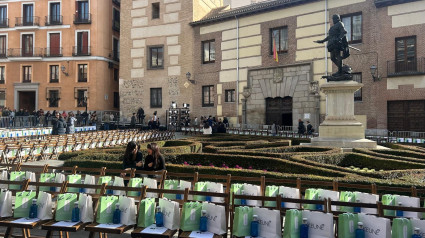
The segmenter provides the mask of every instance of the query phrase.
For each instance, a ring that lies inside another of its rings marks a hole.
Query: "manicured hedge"
[[[363,149],[353,149],[353,152],[364,154],[376,157],[402,161],[409,161],[419,163],[425,163],[425,153],[423,158],[404,157],[400,156],[393,155],[385,153],[381,153],[379,152],[384,150],[378,150],[380,151],[375,150]]]
[[[402,150],[371,150],[374,152],[382,154],[394,155],[396,156],[409,157],[413,158],[424,159],[425,161],[425,153],[416,152],[412,151]]]

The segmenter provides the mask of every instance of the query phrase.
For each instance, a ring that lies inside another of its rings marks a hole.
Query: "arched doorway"
[[[279,97],[273,98],[266,98],[266,124],[269,125],[273,124],[275,121],[277,125],[290,126],[292,126],[292,97],[287,96],[283,98]]]

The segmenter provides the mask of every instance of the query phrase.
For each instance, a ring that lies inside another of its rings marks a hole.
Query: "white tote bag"
[[[322,189],[318,189],[318,195],[321,196],[322,200],[327,199],[331,199],[333,201],[339,201],[339,192],[337,191],[328,190]],[[333,205],[332,206],[332,210],[335,211],[337,210],[337,206]]]
[[[248,184],[244,183],[242,189],[243,190],[245,195],[254,196],[260,196],[261,192],[260,191],[260,186],[256,185]],[[246,201],[247,205],[252,206],[262,206],[261,201],[257,200],[248,200]]]
[[[223,188],[223,184],[219,183],[211,182],[207,182],[207,190],[209,189],[210,192],[221,193],[223,193],[224,189]],[[211,197],[211,202],[216,203],[223,203],[224,201],[224,197]]]
[[[95,177],[91,175],[86,175],[84,180],[84,184],[87,185],[95,185]],[[85,193],[89,194],[93,194],[95,193],[95,189],[87,189],[86,187],[85,192]]]
[[[66,178],[64,174],[60,173],[56,173],[55,179],[55,183],[62,183],[64,182]],[[56,192],[60,192],[61,187],[60,189],[60,187],[56,187]]]
[[[302,217],[308,219],[309,229],[309,238],[325,238],[334,237],[334,232],[333,215],[330,213],[326,213],[314,211],[303,210],[302,213]]]
[[[163,198],[159,199],[159,205],[163,214],[164,223],[164,227],[171,230],[175,230],[179,228],[180,226],[180,214],[179,203],[174,201],[171,201],[167,199],[161,199]]]
[[[412,224],[412,228],[414,229],[415,227],[420,229],[420,233],[422,234],[422,238],[425,231],[425,220],[421,220],[413,218],[412,220],[411,218]]]
[[[369,215],[361,213],[358,214],[359,222],[363,222],[364,229],[366,234],[365,238],[391,238],[391,227],[390,220],[386,218],[377,217],[373,215]]]
[[[13,215],[12,206],[12,192],[7,190],[3,190],[3,188],[0,192],[0,217],[10,217]]]
[[[124,181],[122,177],[115,176],[114,182],[113,185],[114,186],[124,187]],[[121,190],[115,190],[114,189],[113,194],[119,196],[124,196],[126,195],[125,191]]]
[[[357,192],[355,192],[356,200],[359,200],[360,203],[376,204],[379,199],[379,195],[367,193]],[[361,208],[361,213],[370,214],[377,214],[377,209],[373,208]]]
[[[220,235],[226,233],[227,228],[226,225],[226,216],[225,207],[220,205],[216,205],[212,203],[204,202],[202,204],[202,210],[206,210],[207,215],[208,219],[207,228],[209,232]]]
[[[136,208],[134,198],[130,198],[125,196],[120,196],[119,199],[120,208],[121,212],[121,224],[128,225],[132,225],[136,224]]]
[[[8,177],[8,172],[5,170],[3,170],[0,174],[0,180],[9,180]],[[0,189],[8,189],[8,185],[6,184],[0,184]]]
[[[36,182],[36,176],[34,172],[32,172],[26,171],[26,179],[29,179],[31,183],[32,182]],[[32,186],[28,186],[28,190],[34,190],[34,191],[36,190],[36,186],[30,185]]]
[[[81,222],[86,223],[93,222],[94,220],[93,202],[91,196],[86,194],[80,193],[79,196],[79,202],[80,214],[80,218]]]
[[[403,207],[420,207],[420,198],[416,197],[402,196],[397,196],[395,200],[396,204],[397,207],[398,205],[398,203],[401,202]],[[420,218],[418,212],[415,212],[403,211],[403,217],[416,218]]]
[[[157,189],[157,180],[155,179],[145,177],[144,179],[143,177],[143,181],[142,184],[146,186],[148,186],[148,188]],[[158,194],[156,193],[147,193],[146,197],[153,198],[157,198],[158,196]]]
[[[41,191],[40,191],[38,195],[37,202],[38,209],[37,212],[37,218],[39,218],[41,220],[48,220],[53,218],[52,205],[52,199],[51,194]]]
[[[190,191],[192,188],[192,183],[188,181],[180,180],[180,189],[182,190],[186,190],[184,189],[189,188]],[[188,198],[188,200],[193,200],[193,195],[189,195]]]
[[[253,211],[253,215],[257,215],[258,216],[259,226],[259,234],[261,237],[270,238],[281,238],[282,236],[282,224],[281,220],[280,211],[276,210],[271,210],[266,208],[262,208],[254,207]]]
[[[282,195],[286,198],[289,198],[300,199],[300,194],[299,189],[290,187],[282,186],[280,186],[279,189],[279,194],[284,194]],[[285,208],[298,209],[300,209],[300,204],[290,203],[285,202]]]

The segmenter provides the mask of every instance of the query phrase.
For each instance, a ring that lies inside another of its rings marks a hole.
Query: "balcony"
[[[120,0],[112,0],[112,1],[115,5],[120,6]]]
[[[6,49],[0,49],[0,58],[7,58],[7,53]]]
[[[4,19],[0,19],[0,28],[8,28],[9,26],[9,19],[7,18],[2,18]]]
[[[119,51],[112,51],[112,59],[115,61],[119,62],[120,60],[119,58],[120,54],[119,56]]]
[[[91,24],[91,14],[74,14],[74,24]]]
[[[36,47],[36,48],[31,49],[15,48],[10,48],[9,50],[8,57],[41,57],[43,56],[42,51],[43,53],[43,49],[41,48]]]
[[[47,26],[58,25],[62,25],[63,23],[63,16],[61,15],[49,15],[51,16],[46,16],[45,19],[45,25]]]
[[[90,48],[89,46],[81,47],[83,46],[75,46],[73,47],[73,51],[72,55],[75,56],[89,56],[91,55]]]
[[[5,84],[5,79],[2,77],[0,80],[0,84]]]
[[[16,27],[24,27],[39,26],[39,17],[16,17],[15,26]]]
[[[414,58],[413,60],[409,61],[387,61],[387,71],[388,77],[410,76],[411,75],[424,75],[425,73],[425,58]]]
[[[120,32],[120,21],[118,21],[114,19],[113,21],[112,19],[112,29],[115,31]]]
[[[63,55],[63,48],[61,47],[52,47],[48,48],[45,48],[44,55],[44,57],[62,57]]]

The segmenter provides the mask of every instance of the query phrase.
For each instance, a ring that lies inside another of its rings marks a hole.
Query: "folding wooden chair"
[[[42,155],[45,144],[43,143],[38,143],[34,144],[31,156],[33,161],[37,160],[43,157],[42,156]]]
[[[42,155],[42,159],[44,160],[47,160],[51,158],[55,152],[55,150],[56,144],[51,142],[50,141],[48,145],[47,143],[43,149]]]
[[[7,145],[6,150],[4,154],[4,162],[9,164],[14,163],[18,160],[19,160],[19,156],[20,146],[18,145]]]
[[[208,192],[194,191],[192,190],[188,192],[188,196],[193,195],[191,196],[198,195],[203,196],[220,197],[224,199],[224,203],[218,202],[210,202],[217,205],[224,206],[225,210],[226,224],[226,233],[222,235],[216,234],[212,237],[215,238],[227,238],[228,232],[229,222],[230,202],[230,194],[228,193],[222,193]],[[178,237],[181,238],[189,238],[191,234],[191,231],[185,231],[180,233]],[[185,198],[184,200],[189,201],[193,201],[195,200],[190,200]],[[168,189],[167,192],[168,194]]]
[[[29,223],[17,223],[15,222],[21,218],[5,218],[7,219],[0,220],[0,226],[7,227],[6,232],[4,236],[6,238],[13,237],[12,233],[15,228],[22,229],[22,231],[23,237],[28,238],[32,237],[30,233],[30,230],[38,227],[50,221],[51,220],[40,220]],[[44,183],[34,182],[30,182],[26,179],[26,184],[25,189],[21,190],[24,191],[28,188],[28,185],[38,186],[36,187],[47,185]],[[65,186],[64,184],[59,184],[53,183],[49,185],[61,185],[61,191],[63,194]],[[38,191],[35,193],[38,194]]]
[[[76,232],[86,228],[84,227],[91,223],[86,223],[80,222],[76,224],[71,227],[67,226],[68,227],[62,226],[58,226],[54,225],[59,221],[54,220],[47,223],[43,224],[41,228],[44,230],[47,230],[46,238],[50,238],[54,235],[52,234],[56,231],[59,232],[60,237],[62,237],[62,232],[65,232],[66,237],[69,237],[69,232]],[[65,193],[68,187],[82,188],[91,189],[99,189],[101,190],[101,194],[104,194],[106,190],[106,184],[99,185],[95,185],[73,184],[69,184],[67,183],[65,187]],[[97,205],[97,201],[93,201],[96,207]],[[55,217],[55,214],[52,216]],[[56,210],[55,208],[55,212],[56,214]]]
[[[133,170],[133,174],[131,174],[131,177],[148,177],[156,179],[158,183],[158,187],[156,188],[163,188],[163,184],[166,176],[166,170],[160,171],[149,171],[137,170]]]
[[[158,234],[142,233],[142,231],[147,227],[139,227],[137,226],[138,222],[138,215],[136,225],[133,232],[131,233],[131,237],[134,238],[172,238],[178,231],[176,230],[172,230],[168,229],[162,234]],[[142,192],[141,200],[145,198],[146,198],[146,193],[148,192],[153,193],[157,193],[160,198],[162,197],[164,193],[173,194],[181,194],[182,190],[172,190],[156,189],[152,189],[145,187],[145,188]],[[189,189],[185,189],[184,194],[183,200],[174,200],[180,203],[179,204],[180,208],[182,208],[183,204],[187,201],[188,197]],[[139,210],[140,202],[137,208],[137,212]],[[181,212],[180,215],[181,217]]]
[[[21,146],[18,155],[19,161],[27,162],[28,159],[32,160],[33,158],[31,157],[33,149],[33,144],[24,144],[22,145]]]
[[[123,225],[119,227],[113,228],[108,228],[96,227],[101,224],[96,222],[97,220],[98,211],[100,203],[100,199],[99,198],[99,202],[96,203],[96,206],[94,210],[95,214],[94,215],[94,222],[89,224],[85,227],[85,230],[90,232],[89,234],[89,238],[93,238],[95,234],[95,233],[99,233],[99,237],[107,236],[108,233],[115,234],[122,234],[127,231],[133,228],[135,226],[133,225]],[[119,190],[127,192],[130,191],[140,191],[141,193],[142,194],[146,192],[146,188],[145,187],[139,188],[126,187],[110,186],[106,186],[106,190]],[[142,197],[140,195],[140,201]]]

